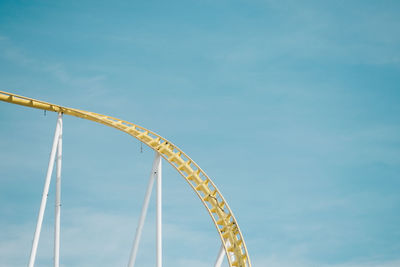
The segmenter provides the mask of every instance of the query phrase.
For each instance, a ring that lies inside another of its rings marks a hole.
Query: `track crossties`
[[[225,249],[230,266],[245,267],[251,267],[251,264],[243,237],[235,218],[225,199],[212,181],[207,175],[192,159],[176,146],[167,140],[155,133],[142,127],[129,122],[101,114],[65,107],[1,91],[0,92],[0,100],[11,103],[44,110],[56,112],[61,112],[65,114],[93,121],[118,129],[134,137],[156,151],[178,171],[189,184],[206,208],[214,223]]]

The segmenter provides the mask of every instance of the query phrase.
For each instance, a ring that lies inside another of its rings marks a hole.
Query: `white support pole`
[[[61,122],[61,117],[59,114],[58,118],[51,151],[50,156],[47,172],[42,197],[38,218],[31,250],[29,262],[28,267],[33,267],[34,266],[37,250],[40,235],[43,219],[44,212],[45,210],[51,177],[54,165],[54,161],[59,138]]]
[[[157,190],[156,199],[156,251],[157,255],[156,260],[156,266],[158,267],[162,267],[162,164],[161,157],[160,157],[158,162],[157,179],[157,183],[156,192]]]
[[[62,138],[63,132],[62,115],[63,114],[59,113],[60,123],[60,130],[58,143],[56,163],[56,187],[55,210],[55,222],[54,245],[54,267],[59,267],[60,240],[60,223],[61,201],[61,177],[62,155]]]
[[[225,254],[225,250],[223,245],[222,243],[218,254],[218,255],[217,259],[215,263],[214,267],[221,267],[222,264],[224,259]]]
[[[136,231],[135,237],[129,260],[128,267],[133,267],[135,263],[137,253],[140,239],[144,223],[146,216],[150,198],[155,178],[157,171],[158,166],[161,159],[159,153],[155,151],[155,155],[149,180],[146,192],[142,209],[138,224]]]

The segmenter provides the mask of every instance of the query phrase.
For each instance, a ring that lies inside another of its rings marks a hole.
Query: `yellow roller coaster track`
[[[108,116],[77,109],[64,107],[57,105],[25,97],[2,91],[0,91],[0,100],[14,104],[65,114],[97,122],[120,130],[134,137],[144,143],[157,152],[179,172],[189,184],[205,206],[215,225],[225,249],[228,261],[230,266],[247,267],[251,267],[250,259],[248,253],[243,237],[236,220],[230,208],[220,192],[215,185],[207,175],[194,161],[175,145],[157,134],[149,130],[129,122]]]

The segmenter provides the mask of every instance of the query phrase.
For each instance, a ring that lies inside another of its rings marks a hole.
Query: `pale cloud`
[[[33,65],[34,65],[34,60],[33,60],[27,56],[19,49],[15,47],[8,45],[4,45],[3,42],[1,46],[2,48],[2,56],[8,60],[16,63],[19,65],[26,67]],[[9,40],[7,39],[1,39],[4,40]]]
[[[283,257],[275,257],[271,256],[273,257],[257,258],[253,259],[252,264],[253,266],[272,267],[396,267],[400,266],[400,259],[389,261],[360,261],[354,262],[352,261],[335,264],[324,264],[320,262],[315,262],[309,261],[302,259],[295,259],[291,258],[287,259],[283,259]]]
[[[390,261],[398,246],[396,236],[368,235],[376,228],[385,230],[385,223],[376,222],[374,216],[392,219],[396,214],[398,199],[384,188],[385,182],[354,191],[351,186],[365,186],[359,167],[375,164],[391,165],[395,177],[400,157],[397,147],[400,131],[395,119],[387,118],[381,124],[368,117],[363,125],[358,116],[367,110],[383,116],[397,113],[395,109],[386,111],[375,103],[388,101],[376,94],[370,103],[363,102],[365,82],[379,83],[375,89],[395,100],[398,94],[387,89],[396,85],[397,66],[379,66],[399,64],[399,43],[397,11],[379,3],[387,11],[375,10],[373,4],[339,2],[339,10],[331,10],[328,3],[265,0],[247,2],[242,8],[246,11],[224,9],[217,24],[208,16],[209,7],[197,13],[205,19],[181,24],[186,29],[170,28],[168,19],[149,16],[143,9],[144,25],[158,25],[151,32],[134,26],[138,17],[128,14],[126,27],[115,27],[108,22],[88,29],[91,33],[90,38],[69,24],[53,24],[63,38],[77,37],[76,52],[83,53],[96,46],[97,59],[87,62],[77,54],[68,59],[68,53],[41,60],[30,42],[37,37],[24,38],[23,32],[9,32],[11,36],[25,40],[24,44],[0,35],[0,57],[4,66],[13,65],[11,84],[22,75],[38,78],[38,82],[32,86],[30,79],[21,79],[21,87],[27,88],[22,95],[41,98],[36,92],[26,92],[33,86],[44,88],[41,94],[57,99],[55,103],[86,109],[88,105],[103,105],[97,110],[106,114],[123,113],[125,117],[143,121],[168,134],[198,155],[218,183],[239,212],[239,219],[254,266],[392,267],[400,265],[399,260]],[[105,209],[99,203],[108,202],[117,209],[125,205],[123,196],[143,196],[140,185],[108,184],[98,178],[105,176],[118,177],[129,175],[122,172],[104,173],[104,169],[87,161],[99,161],[93,154],[82,155],[82,144],[76,153],[67,144],[65,152],[84,164],[72,166],[80,190],[75,190],[73,197],[81,208],[63,210],[62,258],[67,266],[109,266],[126,265],[137,221],[137,212],[123,214]],[[208,217],[211,230],[195,229],[199,224],[191,214],[180,187],[176,187],[171,200],[165,202],[167,211],[174,212],[174,218],[164,224],[164,237],[176,257],[166,259],[167,266],[210,266],[215,259],[220,241]],[[26,137],[16,142],[2,142],[0,161],[4,167],[4,214],[22,213],[32,191],[26,190],[35,165],[46,163],[47,158],[39,161],[38,150],[48,151],[48,143],[36,144]],[[26,265],[34,227],[33,220],[22,219],[20,226],[2,216],[0,245],[0,267]],[[146,224],[139,260],[145,265],[154,262],[154,222],[150,220]],[[44,264],[52,260],[52,225],[47,223],[40,245],[40,259]],[[343,70],[341,74],[329,71],[351,64],[374,65],[373,69],[387,67],[393,80],[387,82],[386,75],[360,70]],[[16,203],[9,203],[6,195],[18,186],[8,187],[15,169],[22,173],[15,181],[22,184],[27,193]],[[130,152],[139,151],[139,146],[129,147],[113,136],[104,136],[95,130],[90,139],[101,139],[101,147],[110,142],[126,147]],[[26,117],[14,131],[35,135],[33,119]],[[66,140],[80,144],[89,126],[66,136]],[[21,20],[21,29],[48,31],[49,19],[35,27]],[[326,251],[335,251],[336,265],[321,265]],[[342,212],[360,212],[360,206],[369,217],[341,217]],[[342,227],[344,223],[368,223],[373,225],[349,230]],[[108,163],[100,167],[124,169],[132,164],[131,159],[118,166]],[[100,153],[117,160],[119,151],[106,149]],[[15,152],[23,145],[31,155],[23,158]],[[383,261],[373,261],[375,256],[367,253],[365,247],[375,251]],[[2,127],[4,140],[15,134]],[[366,255],[365,261],[358,261],[357,250]],[[83,126],[67,122],[66,130]],[[89,198],[96,206],[91,208],[83,207]],[[67,5],[53,13],[71,12]],[[120,51],[125,54],[119,59],[110,57]],[[46,42],[43,49],[53,49],[52,42]],[[346,245],[349,239],[360,241],[354,245]],[[146,179],[147,175],[137,175],[134,179]],[[75,69],[72,60],[85,70]],[[396,182],[385,185],[395,190]],[[192,214],[201,214],[196,205]],[[296,79],[308,71],[306,79]],[[94,12],[106,7],[100,4]],[[348,17],[350,8],[356,14]],[[175,219],[187,223],[183,227]],[[144,47],[148,54],[140,55]],[[85,26],[86,20],[76,21]],[[53,40],[60,40],[55,32]],[[245,139],[244,132],[252,137]],[[150,168],[138,165],[134,168]]]
[[[102,212],[87,208],[62,209],[61,244],[61,262],[66,266],[123,266],[127,263],[132,245],[138,217],[134,216]],[[166,266],[190,266],[209,266],[216,258],[218,251],[219,238],[217,234],[213,235],[196,231],[188,226],[183,226],[164,223],[164,251],[172,248],[185,251],[189,247],[199,250],[204,253],[204,257],[192,258],[199,255],[195,253],[182,254],[178,259],[169,257],[165,259]],[[5,267],[25,265],[28,259],[33,235],[34,225],[33,217],[31,222],[20,225],[2,225],[3,232],[8,234],[0,239],[0,266]],[[137,265],[142,266],[154,261],[155,249],[155,222],[147,218],[138,253]],[[44,221],[37,256],[37,263],[43,265],[50,264],[52,260],[53,234],[53,226],[51,221]],[[215,253],[207,253],[211,245]],[[148,217],[154,216],[150,213]]]
[[[29,253],[32,239],[33,235],[33,228],[30,229],[29,225],[2,225],[2,233],[0,237],[0,267],[22,266],[27,264],[29,257]]]
[[[231,42],[228,47],[222,47],[214,54],[208,54],[221,62],[225,68],[229,69],[235,66],[261,64],[269,64],[271,71],[280,67],[281,63],[305,61],[332,63],[379,65],[400,63],[400,55],[398,47],[400,40],[397,30],[400,26],[400,22],[396,19],[397,13],[392,10],[378,11],[366,5],[356,10],[343,6],[339,3],[333,4],[306,4],[298,5],[293,1],[268,1],[268,6],[277,13],[282,12],[288,15],[286,20],[280,21],[279,31],[272,31],[262,26],[244,33],[246,38],[231,40],[225,40]],[[342,9],[344,17],[339,21],[331,7]],[[265,8],[264,1],[259,4],[261,8]],[[214,39],[218,36],[207,36]]]
[[[394,260],[392,261],[376,261],[356,262],[352,262],[339,264],[331,265],[324,265],[324,267],[396,267],[400,266],[400,260]]]
[[[209,264],[211,263],[207,263],[199,260],[195,260],[185,259],[185,255],[181,255],[184,257],[182,259],[178,259],[176,267],[184,267],[188,266],[193,267],[206,267],[213,266]]]
[[[62,83],[73,89],[78,89],[88,97],[103,95],[108,92],[103,84],[107,77],[105,75],[93,74],[95,75],[77,74],[62,62],[42,61],[29,54],[15,44],[8,38],[4,36],[0,36],[0,56],[13,63],[33,71],[37,71],[50,76]]]

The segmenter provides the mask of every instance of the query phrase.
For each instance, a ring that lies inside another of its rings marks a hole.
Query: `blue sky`
[[[233,210],[243,232],[254,266],[324,266],[345,267],[400,266],[400,87],[400,5],[398,1],[150,1],[140,3],[136,1],[81,1],[77,2],[27,1],[0,1],[0,77],[2,90],[59,104],[118,117],[151,129],[175,143],[196,161],[216,183]],[[141,154],[139,142],[125,134],[94,123],[70,117],[64,117],[63,193],[61,261],[64,266],[126,266],[154,153],[145,147]],[[0,266],[18,266],[27,264],[57,115],[0,102]],[[164,266],[211,266],[218,252],[219,241],[211,221],[202,205],[181,177],[164,162]],[[52,183],[38,255],[38,263],[49,266],[52,259],[52,228],[54,213],[54,183]],[[153,198],[138,257],[138,266],[154,266],[154,202]]]

